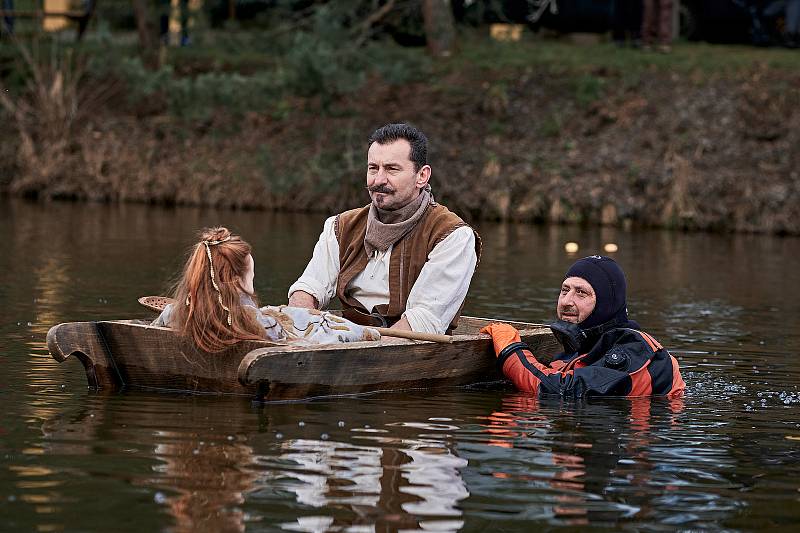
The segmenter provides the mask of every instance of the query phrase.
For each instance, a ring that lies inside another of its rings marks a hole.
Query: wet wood
[[[383,336],[388,336],[413,340],[419,340],[443,343],[450,343],[454,340],[451,335],[437,334],[404,330],[392,328],[373,327]]]
[[[60,324],[51,328],[47,335],[47,343],[50,354],[57,362],[62,362],[71,356],[79,360],[84,367],[90,387],[99,388],[103,386],[121,386],[117,375],[110,374],[113,366],[97,330],[96,322],[76,322]]]
[[[477,331],[490,320],[462,317],[460,326],[454,333],[451,344],[399,339],[329,345],[305,346],[257,341],[242,342],[219,353],[204,353],[180,339],[172,330],[130,320],[68,323],[56,325],[48,332],[47,343],[53,358],[60,362],[74,356],[83,364],[89,385],[99,389],[130,388],[198,393],[243,395],[262,400],[286,400],[333,394],[347,394],[426,387],[455,386],[502,379],[495,367],[495,358],[490,337]],[[549,329],[530,324],[511,323],[521,330],[522,337],[545,361],[558,350]]]
[[[461,321],[471,322],[472,335],[454,335],[452,344],[399,340],[380,343],[358,343],[321,346],[312,352],[299,347],[259,349],[247,354],[240,365],[239,380],[242,384],[255,385],[258,399],[268,400],[300,398],[336,394],[354,394],[375,391],[467,385],[504,379],[496,367],[496,360],[491,337],[477,334],[476,320],[485,325],[491,321],[465,318]],[[548,328],[534,327],[520,330],[522,339],[548,362],[557,350],[557,345]]]
[[[252,387],[243,387],[236,379],[238,366],[242,358],[252,350],[275,345],[268,342],[241,342],[227,350],[217,353],[203,352],[184,342],[170,329],[150,326],[136,321],[102,321],[98,322],[66,323],[53,327],[48,333],[48,347],[53,358],[61,362],[72,355],[82,362],[86,370],[89,386],[102,389],[134,388],[183,391],[197,393],[216,393],[252,395]]]

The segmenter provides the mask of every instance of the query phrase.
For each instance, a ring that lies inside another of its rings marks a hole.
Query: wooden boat
[[[142,320],[124,320],[62,323],[51,328],[47,336],[48,348],[53,358],[61,362],[72,356],[83,364],[90,387],[111,390],[126,388],[210,394],[230,394],[248,396],[260,401],[297,399],[336,394],[355,394],[377,391],[464,385],[500,380],[491,338],[477,331],[493,320],[463,316],[450,344],[401,339],[309,346],[271,343],[267,341],[245,341],[219,353],[203,353],[182,340],[170,329],[152,326]],[[546,361],[560,349],[548,327],[518,322],[508,322],[520,330],[522,340],[527,343]]]

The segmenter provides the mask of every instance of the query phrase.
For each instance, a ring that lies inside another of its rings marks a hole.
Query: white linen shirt
[[[464,226],[455,230],[434,247],[409,294],[404,315],[414,332],[444,333],[465,299],[477,262],[474,233],[470,227]],[[338,276],[340,268],[339,247],[334,228],[335,215],[326,220],[310,261],[302,275],[289,289],[289,297],[294,291],[303,290],[316,298],[322,310],[336,294]],[[389,304],[389,266],[393,247],[389,247],[384,253],[376,251],[369,260],[364,270],[353,278],[348,287],[354,290],[351,295],[370,312],[376,305]]]

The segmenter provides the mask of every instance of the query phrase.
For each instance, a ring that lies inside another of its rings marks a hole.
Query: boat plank
[[[502,379],[495,367],[495,359],[490,336],[476,333],[492,320],[463,317],[451,344],[395,339],[314,346],[256,341],[240,342],[221,352],[211,353],[200,351],[176,335],[173,330],[131,320],[65,323],[52,327],[48,333],[48,347],[54,359],[61,362],[72,356],[83,363],[89,386],[109,390],[128,388],[208,394],[234,394],[269,400],[295,399],[332,394],[352,394],[372,391],[459,385]],[[545,360],[558,351],[556,342],[549,329],[525,323],[513,323],[521,330],[522,338]]]
[[[279,348],[268,348],[256,350],[246,355],[239,368],[239,381],[244,385],[257,385],[256,396],[262,400],[335,394],[353,394],[376,390],[393,390],[463,385],[501,380],[503,376],[498,371],[491,338],[487,335],[454,336],[452,345],[415,341],[398,345],[392,350],[378,346],[357,348],[339,345],[321,347],[313,351],[298,351],[288,352]],[[522,339],[547,361],[558,351],[558,345],[547,328],[521,330]]]
[[[116,388],[122,385],[117,374],[98,330],[96,322],[73,322],[59,324],[51,328],[48,332],[46,340],[50,354],[57,362],[62,362],[71,357],[78,359],[83,366],[86,373],[89,386],[93,388]]]
[[[241,359],[252,350],[275,344],[264,341],[252,341],[240,342],[221,352],[211,353],[199,350],[190,343],[183,341],[169,328],[132,324],[125,321],[98,322],[98,329],[104,339],[112,356],[112,363],[118,370],[126,387],[182,391],[195,393],[252,395],[252,387],[242,386],[236,379],[236,373]]]

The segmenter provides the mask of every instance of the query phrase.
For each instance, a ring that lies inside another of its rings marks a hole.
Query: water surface
[[[254,245],[256,287],[263,303],[285,303],[286,289],[304,269],[325,217],[195,209],[1,201],[0,303],[0,399],[0,517],[3,531],[528,531],[537,529],[662,531],[681,530],[790,530],[800,519],[800,370],[794,361],[800,346],[800,238],[480,224],[485,252],[465,307],[465,314],[529,321],[551,320],[561,275],[575,258],[598,251],[608,241],[620,245],[615,257],[629,276],[629,313],[679,358],[688,388],[682,400],[612,399],[587,401],[535,400],[510,388],[411,391],[260,406],[241,399],[127,392],[110,394],[87,391],[84,370],[76,360],[58,364],[46,353],[45,336],[49,326],[66,321],[152,317],[135,299],[166,292],[200,226],[229,225]],[[582,245],[576,257],[563,252],[567,240]]]

